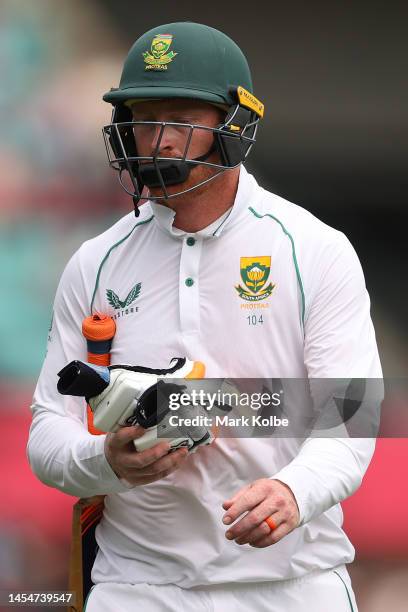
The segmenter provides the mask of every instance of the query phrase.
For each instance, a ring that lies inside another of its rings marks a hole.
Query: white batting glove
[[[95,366],[77,361],[72,362],[59,372],[60,380],[57,387],[62,394],[85,396],[94,415],[94,424],[97,429],[106,432],[116,432],[121,426],[140,425],[148,431],[141,437],[133,441],[138,452],[144,450],[163,440],[168,441],[172,451],[185,445],[192,453],[201,445],[210,444],[214,438],[210,429],[205,426],[184,426],[184,419],[207,416],[206,408],[199,406],[182,406],[177,411],[178,426],[170,425],[170,418],[175,415],[169,408],[169,394],[174,393],[181,393],[185,388],[184,384],[166,383],[166,379],[199,379],[204,377],[206,367],[200,362],[194,362],[181,358],[174,358],[175,364],[167,369],[154,369],[137,366],[122,365],[106,367]],[[94,395],[95,388],[100,392]]]

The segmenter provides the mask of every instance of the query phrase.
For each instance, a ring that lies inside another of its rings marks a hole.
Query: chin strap
[[[213,143],[209,150],[203,155],[194,159],[194,161],[204,162],[205,161],[215,152],[217,151],[217,149],[215,141],[213,141]]]
[[[159,160],[155,162],[145,163],[141,165],[139,163],[137,172],[138,178],[143,185],[149,187],[162,187],[162,183],[166,187],[182,183],[187,180],[194,164],[181,160],[171,160],[169,157],[169,160]],[[209,150],[203,155],[193,159],[194,162],[205,162],[217,149],[215,140]],[[139,217],[139,212],[138,205],[142,196],[134,195],[133,200],[135,211],[135,216]]]
[[[135,217],[139,217],[140,213],[139,208],[139,206],[138,206],[141,199],[141,197],[136,195],[133,195],[132,200],[133,198],[134,209]]]

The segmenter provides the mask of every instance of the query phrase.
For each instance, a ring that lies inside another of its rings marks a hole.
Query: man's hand
[[[234,540],[239,544],[249,544],[254,547],[263,548],[276,543],[298,526],[299,522],[299,510],[294,495],[288,486],[278,480],[263,478],[243,487],[230,499],[223,503],[223,508],[227,511],[223,518],[223,524],[230,525],[243,514],[246,514],[226,532],[227,539]],[[272,518],[277,528],[273,532],[265,520],[268,516]]]
[[[180,467],[188,453],[187,448],[181,448],[169,454],[170,445],[167,441],[161,442],[150,448],[141,452],[137,452],[132,441],[143,436],[146,430],[139,426],[130,427],[123,427],[115,433],[108,433],[105,440],[105,455],[111,467],[118,477],[124,479],[132,485],[141,485],[148,484],[165,477]]]

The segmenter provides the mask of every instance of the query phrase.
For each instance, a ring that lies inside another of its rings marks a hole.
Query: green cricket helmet
[[[189,22],[178,22],[159,26],[143,34],[132,46],[125,62],[119,87],[112,89],[102,97],[114,106],[111,123],[102,129],[108,155],[109,165],[118,171],[121,185],[134,198],[135,206],[140,199],[143,187],[161,187],[162,195],[149,197],[158,201],[174,197],[192,190],[211,180],[227,169],[234,168],[244,161],[255,141],[258,123],[264,112],[264,105],[253,95],[251,75],[246,58],[238,46],[224,33],[205,25]],[[225,118],[219,126],[213,127],[168,122],[132,121],[131,105],[138,101],[147,100],[174,99],[178,98],[202,101],[225,108]],[[160,146],[166,127],[175,125],[186,128],[186,143],[182,158],[160,157]],[[161,126],[155,152],[149,157],[138,155],[134,132],[135,125],[154,124]],[[187,189],[171,194],[166,191],[167,186],[183,183],[197,163],[212,167],[216,170],[210,177]],[[197,158],[189,158],[189,146],[195,130],[211,130],[213,134],[213,144],[207,153]],[[122,180],[122,172],[128,172],[131,188],[127,187]],[[219,163],[206,161],[214,152],[218,152]]]

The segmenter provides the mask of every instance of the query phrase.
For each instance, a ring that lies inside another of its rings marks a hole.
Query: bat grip
[[[108,366],[110,363],[110,353],[113,339],[116,332],[116,325],[114,321],[110,316],[99,313],[87,317],[83,320],[82,327],[82,332],[87,342],[87,358],[88,362],[97,365]],[[89,432],[95,435],[104,433],[95,428],[93,422],[93,414],[88,404],[87,410],[88,426]]]

